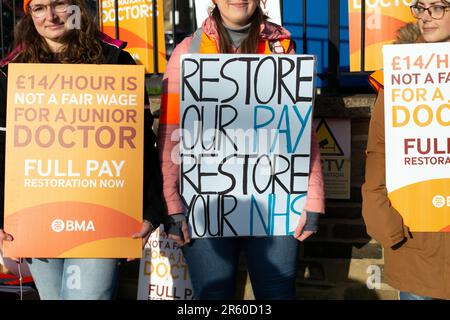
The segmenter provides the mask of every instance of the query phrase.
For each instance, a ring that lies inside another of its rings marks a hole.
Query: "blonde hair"
[[[398,29],[396,33],[396,38],[394,42],[394,44],[400,44],[413,43],[422,42],[421,39],[421,32],[417,24],[418,23],[409,22],[411,23],[408,23],[404,26]]]

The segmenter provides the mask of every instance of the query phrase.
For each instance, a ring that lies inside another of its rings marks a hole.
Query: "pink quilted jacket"
[[[179,102],[180,80],[179,72],[180,66],[180,56],[189,52],[192,35],[182,41],[174,50],[167,66],[166,72],[163,79],[163,89],[159,130],[157,143],[160,156],[163,176],[163,192],[169,215],[184,213],[184,208],[178,191],[179,179],[179,166],[172,161],[172,153],[177,152],[179,147],[179,140],[172,139],[172,133],[179,128]],[[323,176],[322,173],[319,149],[314,129],[313,127],[311,148],[309,181],[306,204],[304,210],[308,211],[325,213]],[[277,25],[267,22],[261,26],[261,31],[260,35],[261,39],[278,40],[290,38],[290,33],[285,29]],[[209,18],[203,23],[202,30],[211,38],[217,40],[217,33],[214,21]],[[293,50],[288,53],[295,53]]]

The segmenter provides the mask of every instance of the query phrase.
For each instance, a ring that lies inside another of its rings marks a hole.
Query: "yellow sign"
[[[5,188],[5,229],[14,236],[14,241],[3,244],[5,255],[11,257],[86,257],[107,258],[141,257],[141,240],[131,239],[131,235],[139,231],[142,219],[144,76],[144,66],[44,64],[10,64],[8,82]]]
[[[126,50],[130,53],[138,64],[143,64],[146,69],[146,73],[164,73],[166,66],[166,58],[164,28],[163,1],[157,0],[157,11],[156,15],[157,23],[157,46],[158,50],[157,57],[157,71],[154,64],[153,25],[153,0],[139,0],[131,1],[119,0],[118,3],[118,31],[119,39],[127,42]],[[115,0],[101,0],[99,7],[101,22],[101,30],[111,37],[115,38],[115,25],[116,19]]]
[[[392,43],[395,39],[396,35],[396,31],[407,23],[414,20],[410,12],[409,6],[414,4],[414,0],[376,0],[372,1],[365,1],[365,42],[364,44],[365,50],[364,71],[370,71],[382,69],[382,54],[381,50],[383,45]],[[350,72],[363,71],[361,68],[361,16],[362,0],[348,0],[349,14],[350,50]]]
[[[350,184],[351,174],[350,170],[351,164],[351,152],[350,148],[351,124],[349,119],[321,118],[316,120],[316,133],[321,155],[321,160],[325,189],[325,194],[327,199],[350,199]]]
[[[344,155],[344,154],[336,139],[328,126],[326,121],[323,118],[317,127],[316,131],[317,133],[317,137],[321,154],[322,155],[333,155],[340,156]]]

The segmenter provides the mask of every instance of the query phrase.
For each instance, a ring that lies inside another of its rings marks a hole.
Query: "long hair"
[[[423,41],[419,27],[416,23],[410,22],[405,25],[397,30],[396,33],[396,38],[393,44],[403,44],[414,43],[423,42]]]
[[[262,8],[258,5],[254,13],[250,19],[251,23],[247,37],[243,40],[240,49],[240,53],[257,53],[257,49],[259,41],[260,27],[263,22],[269,18],[263,14]],[[232,43],[229,35],[223,24],[220,12],[217,5],[212,9],[211,16],[215,20],[219,38],[219,51],[222,53],[229,53]]]
[[[36,30],[30,12],[26,13],[24,17],[20,20],[15,29],[15,47],[20,46],[24,49],[14,60],[14,62],[31,63],[49,63],[53,62],[72,63],[87,63],[98,64],[103,63],[105,59],[101,44],[97,37],[99,32],[96,22],[86,7],[84,0],[71,0],[71,4],[80,7],[81,19],[80,28],[75,28],[67,31],[60,40],[63,45],[62,51],[57,53],[52,52],[46,41]]]

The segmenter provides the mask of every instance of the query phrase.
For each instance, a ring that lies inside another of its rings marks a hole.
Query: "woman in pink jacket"
[[[163,192],[170,219],[169,223],[165,225],[169,237],[177,241],[182,248],[189,268],[195,299],[233,299],[235,295],[235,280],[240,251],[244,251],[252,284],[253,291],[256,299],[296,299],[295,284],[297,265],[298,244],[317,231],[319,215],[324,212],[324,203],[323,180],[318,146],[314,133],[312,135],[309,183],[305,208],[293,236],[261,237],[208,238],[191,240],[185,216],[185,209],[179,193],[179,167],[172,158],[172,154],[177,154],[179,140],[172,139],[172,133],[179,128],[180,54],[193,53],[193,48],[198,53],[294,53],[294,43],[290,39],[290,33],[282,27],[267,21],[259,5],[259,0],[213,0],[214,7],[208,19],[203,23],[201,35],[194,41],[191,35],[176,47],[169,62],[163,82],[163,90],[158,142],[162,165],[163,179]]]

